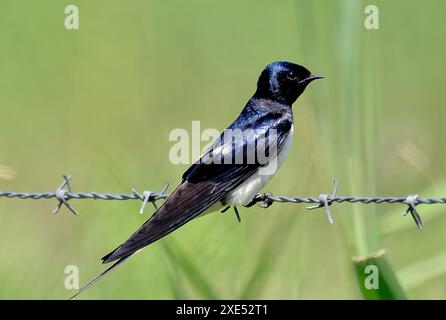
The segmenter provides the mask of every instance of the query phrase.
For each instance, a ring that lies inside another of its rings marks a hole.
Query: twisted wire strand
[[[79,193],[66,192],[64,195],[65,200],[75,199],[112,200],[117,200],[121,201],[128,200],[141,200],[141,197],[135,193],[131,194],[122,193],[122,194],[103,193],[93,192],[77,192]],[[342,203],[346,202],[351,203],[376,204],[389,203],[406,203],[407,197],[384,197],[378,196],[374,197],[346,196],[337,196],[333,197],[329,196],[329,201],[332,203]],[[320,203],[319,197],[303,197],[299,196],[293,197],[281,195],[275,196],[271,194],[265,194],[263,195],[256,195],[253,201],[256,202],[261,202],[267,200],[279,203],[299,203],[316,204]],[[0,191],[0,198],[8,198],[29,199],[33,200],[57,198],[56,192],[36,192],[30,193],[24,192],[4,191]],[[418,197],[416,200],[416,204],[446,204],[446,197],[440,198],[426,198]],[[151,202],[165,199],[168,195],[162,193],[150,192],[149,201]]]
[[[140,196],[136,194],[113,194],[109,193],[87,192],[80,192],[76,193],[66,192],[64,195],[65,200],[76,199],[83,199],[106,200],[141,200]],[[42,199],[48,199],[57,198],[56,192],[50,192],[42,193],[38,192],[30,193],[23,192],[5,191],[0,191],[0,197],[10,198],[27,199],[37,200]],[[165,199],[167,195],[155,192],[151,192],[149,199],[149,201],[155,201]]]
[[[408,197],[369,197],[347,196],[337,196],[333,197],[329,197],[330,202],[342,203],[346,202],[351,203],[375,204],[390,203],[406,203]],[[266,198],[274,202],[285,203],[320,203],[320,199],[315,197],[300,197],[278,196],[266,195]],[[418,197],[416,200],[416,204],[446,204],[446,198],[424,198]],[[256,196],[256,201],[258,198],[258,203],[262,200],[260,196]]]
[[[275,203],[296,203],[317,204],[306,208],[308,209],[325,208],[326,213],[330,223],[334,223],[329,208],[333,203],[358,203],[367,204],[400,203],[408,206],[405,215],[410,213],[419,229],[423,229],[423,222],[416,208],[417,205],[423,204],[427,205],[438,204],[446,204],[446,197],[434,198],[423,198],[416,195],[409,195],[405,197],[384,197],[378,196],[374,197],[360,196],[336,196],[337,184],[335,179],[332,194],[320,194],[319,197],[303,197],[299,196],[293,197],[280,195],[276,196],[269,193],[265,193],[256,195],[248,207],[260,202],[262,207],[266,208]],[[63,204],[67,208],[74,214],[77,214],[76,210],[66,201],[74,199],[113,200],[123,201],[126,200],[139,200],[143,202],[140,212],[143,213],[146,203],[151,202],[157,209],[156,201],[165,199],[169,196],[164,193],[167,189],[168,185],[165,186],[161,192],[145,191],[141,194],[132,188],[132,193],[112,194],[113,193],[81,192],[75,193],[71,191],[71,187],[70,182],[71,176],[63,175],[64,181],[54,192],[36,192],[30,193],[26,192],[4,191],[0,191],[0,198],[5,198],[28,199],[34,200],[55,198],[59,201],[57,206],[53,212],[57,213]]]

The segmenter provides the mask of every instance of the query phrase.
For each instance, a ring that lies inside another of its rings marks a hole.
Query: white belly
[[[291,146],[292,138],[294,130],[293,126],[291,126],[290,132],[281,151],[277,154],[277,165],[274,171],[270,174],[264,174],[259,173],[259,170],[237,188],[230,193],[227,198],[227,205],[235,206],[236,205],[245,205],[249,204],[255,195],[269,182],[280,167],[283,163],[286,158],[288,153]]]

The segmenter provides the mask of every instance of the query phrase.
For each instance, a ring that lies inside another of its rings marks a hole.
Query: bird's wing
[[[257,150],[264,147],[268,149],[268,144],[258,145],[259,140],[273,128],[276,132],[278,153],[283,146],[292,123],[288,114],[280,116],[275,117],[267,116],[260,116],[255,119],[254,127],[259,129],[243,136],[242,143],[237,143],[233,140],[223,141],[223,133],[220,138],[221,144],[214,143],[203,156],[186,171],[183,176],[183,181],[171,194],[151,218],[147,221],[124,243],[112,252],[102,258],[104,264],[129,256],[138,250],[163,237],[186,223],[203,212],[217,202],[222,200],[230,192],[251,176],[263,164],[256,161],[252,164],[244,162],[240,164],[234,163],[216,163],[205,161],[211,154],[214,159],[224,153],[228,144],[232,145],[233,157],[247,158],[247,150]],[[247,125],[239,124],[238,128],[246,129]]]
[[[113,251],[101,259],[103,263],[114,262],[111,266],[101,273],[78,290],[78,292],[69,299],[75,298],[121,264],[140,249],[161,238],[183,225],[204,211],[212,205],[224,197],[230,189],[239,184],[249,177],[255,170],[255,166],[241,166],[235,167],[231,171],[221,175],[218,179],[218,184],[214,180],[194,183],[186,181],[182,182],[171,194],[150,219],[145,222],[128,240]]]
[[[176,188],[173,192],[151,218],[147,221],[124,243],[111,253],[102,258],[104,264],[130,255],[134,253],[138,250],[163,237],[186,223],[203,212],[225,196],[229,190],[238,185],[245,180],[256,170],[256,166],[241,166],[237,168],[233,168],[232,172],[225,175],[225,180],[217,183],[210,181],[205,181],[194,183],[186,181]]]
[[[215,158],[222,155],[227,149],[221,147],[221,143],[215,142],[204,155],[184,173],[182,182],[171,194],[153,215],[125,242],[117,248],[102,258],[102,263],[116,262],[80,289],[72,298],[78,295],[91,286],[139,250],[167,235],[202,213],[219,201],[225,198],[229,192],[241,184],[259,169],[263,164],[256,161],[252,163],[208,163],[209,157]],[[247,150],[257,150],[263,147],[267,149],[269,145],[258,146],[259,140],[273,128],[277,134],[277,153],[283,146],[292,124],[292,116],[286,114],[269,116],[266,114],[254,115],[250,120],[245,122],[246,117],[240,117],[227,129],[238,129],[243,130],[253,128],[257,129],[243,136],[242,143],[235,143],[231,140],[225,141],[222,134],[219,140],[224,141],[223,146],[232,145],[232,151],[234,159],[247,158]],[[261,152],[268,152],[266,149]]]

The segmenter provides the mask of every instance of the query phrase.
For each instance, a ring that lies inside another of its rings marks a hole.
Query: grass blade
[[[407,299],[404,291],[400,285],[395,273],[386,258],[384,250],[380,250],[377,254],[362,258],[355,258],[353,259],[360,289],[364,298],[368,300],[398,300]],[[371,283],[371,277],[375,275],[377,276],[377,282],[373,282],[378,288],[367,288],[366,283]],[[370,267],[376,267],[376,269],[369,270]],[[375,274],[373,270],[377,270],[377,274]]]
[[[204,275],[202,271],[194,264],[192,260],[188,258],[176,244],[170,239],[169,245],[165,240],[162,245],[168,257],[172,262],[172,264],[180,266],[181,270],[192,286],[195,291],[203,298],[208,299],[218,299],[218,295]],[[179,279],[174,279],[172,280],[176,281]]]
[[[434,278],[444,275],[446,272],[446,253],[443,253],[433,257],[414,264],[398,272],[399,277],[405,289],[410,289],[418,286]]]

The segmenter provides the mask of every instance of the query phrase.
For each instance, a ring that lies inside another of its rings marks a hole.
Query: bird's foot
[[[273,204],[273,200],[270,198],[273,196],[272,193],[264,193],[260,195],[260,198],[262,203],[258,205],[260,206],[260,207],[265,209],[269,207]]]
[[[248,204],[244,205],[245,208],[249,208],[253,206],[257,203],[259,202],[258,195],[256,195]]]
[[[249,208],[260,202],[259,207],[263,208],[267,208],[271,206],[273,203],[272,199],[271,201],[272,193],[265,193],[257,195],[251,200],[252,201],[243,207]]]

